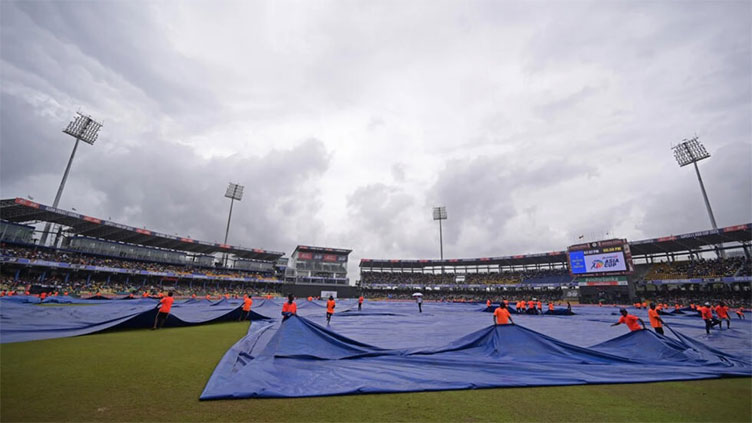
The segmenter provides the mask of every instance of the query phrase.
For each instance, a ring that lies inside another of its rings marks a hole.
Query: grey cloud
[[[748,223],[752,220],[752,146],[748,143],[733,143],[719,148],[710,159],[699,162],[700,170],[717,223],[719,227]],[[672,170],[674,180],[669,184],[663,185],[652,194],[645,197],[642,203],[645,210],[645,216],[639,228],[650,237],[671,234],[677,234],[693,231],[705,230],[711,227],[694,169],[689,166]]]

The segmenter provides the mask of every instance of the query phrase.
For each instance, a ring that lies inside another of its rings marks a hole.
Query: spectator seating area
[[[706,259],[682,261],[666,262],[653,264],[651,268],[644,277],[644,280],[686,279],[701,278],[711,278],[741,276],[748,276],[752,275],[750,271],[750,261],[742,257],[733,257],[724,259]]]
[[[156,272],[169,272],[181,275],[201,275],[220,278],[227,277],[247,277],[259,279],[272,279],[274,275],[263,275],[256,272],[243,271],[220,268],[188,266],[115,258],[93,255],[69,250],[34,247],[36,248],[18,246],[3,245],[0,249],[0,256],[52,261],[74,264],[110,267],[122,269],[151,271]]]
[[[474,285],[478,284],[493,285],[538,284],[567,284],[573,279],[569,274],[568,269],[535,269],[520,271],[512,271],[460,274],[465,280],[459,284]],[[361,283],[365,285],[372,284],[386,284],[395,286],[412,284],[416,285],[439,285],[456,284],[458,274],[453,273],[435,274],[424,273],[376,272],[361,272]]]

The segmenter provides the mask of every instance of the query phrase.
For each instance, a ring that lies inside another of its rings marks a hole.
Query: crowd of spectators
[[[77,252],[47,248],[29,248],[3,245],[0,249],[0,256],[24,258],[34,260],[40,260],[62,262],[79,265],[101,266],[132,270],[158,272],[170,272],[180,275],[199,274],[214,277],[246,277],[260,279],[274,280],[273,275],[265,275],[254,272],[234,270],[223,268],[204,267],[189,265],[183,266],[179,265],[106,257]]]
[[[23,294],[27,291],[33,295],[43,292],[50,293],[56,292],[60,295],[66,294],[70,296],[86,298],[98,295],[109,297],[123,297],[131,295],[135,297],[140,297],[146,292],[149,296],[153,296],[171,291],[178,297],[190,297],[194,295],[203,299],[208,295],[214,300],[224,297],[239,298],[246,294],[257,296],[271,295],[276,296],[282,295],[273,286],[262,284],[232,283],[194,284],[180,282],[135,284],[118,281],[94,281],[83,279],[72,279],[65,281],[56,277],[47,279],[42,282],[26,279],[17,279],[9,276],[0,279],[0,291],[8,292],[12,291],[17,294]]]
[[[563,301],[563,291],[559,288],[547,290],[535,289],[515,289],[511,291],[497,292],[490,292],[483,290],[459,289],[454,289],[450,290],[420,290],[425,300],[456,302],[480,302],[485,303],[486,299],[496,303],[505,299],[511,302],[523,299],[527,301],[535,298],[545,303],[551,301],[556,302]],[[414,299],[413,295],[416,291],[401,289],[391,290],[383,289],[365,288],[363,291],[365,297],[376,299],[407,300]]]
[[[737,307],[742,306],[749,309],[752,304],[752,292],[749,288],[749,285],[745,285],[743,289],[710,289],[690,291],[691,290],[683,290],[659,291],[638,292],[638,296],[645,301],[664,303],[668,304],[672,306],[679,304],[686,307],[692,304],[701,304],[708,302],[715,304],[722,301],[731,307]]]
[[[373,284],[385,284],[395,286],[412,284],[420,285],[475,284],[494,285],[531,284],[542,283],[565,284],[571,282],[572,278],[566,268],[557,269],[528,269],[520,271],[511,271],[457,274],[453,273],[434,274],[426,273],[392,272],[361,272],[361,281],[364,285]]]
[[[748,276],[752,275],[750,265],[750,261],[743,257],[733,257],[724,259],[723,258],[711,259],[698,259],[683,261],[664,262],[653,264],[651,268],[647,273],[643,279],[647,280],[684,279],[701,278],[712,278],[738,276]]]

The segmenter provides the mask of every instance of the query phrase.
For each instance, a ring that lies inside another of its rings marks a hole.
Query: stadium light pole
[[[707,194],[699,169],[697,162],[710,157],[710,155],[707,151],[702,143],[700,143],[697,136],[690,139],[683,139],[681,143],[672,147],[675,158],[680,167],[693,164],[697,177],[711,224],[714,230],[718,229],[716,222]],[[725,259],[725,254],[721,248],[717,245],[719,255]]]
[[[442,224],[442,220],[446,220],[447,216],[446,207],[442,206],[438,207],[433,207],[433,220],[439,220],[440,246],[440,256],[442,263],[441,270],[442,275],[444,270],[443,261],[443,241]]]
[[[228,219],[224,240],[224,244],[227,244],[231,219],[233,204],[235,200],[240,201],[242,200],[243,194],[244,186],[230,182],[227,189],[225,196],[226,197],[231,199],[231,202]],[[224,267],[227,267],[227,253],[225,253]]]
[[[71,121],[63,132],[77,139],[74,146],[56,195],[55,199],[53,203],[53,207],[57,208],[63,192],[78,145],[80,140],[92,145],[97,139],[99,130],[103,125],[90,117],[77,111],[77,116]],[[52,224],[48,222],[45,227],[42,237],[40,240],[40,245],[45,246],[50,230]]]

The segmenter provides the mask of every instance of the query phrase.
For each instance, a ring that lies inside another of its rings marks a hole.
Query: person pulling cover
[[[290,317],[292,315],[296,314],[297,310],[297,306],[294,301],[294,297],[292,293],[288,294],[288,301],[284,303],[282,309],[283,321]]]
[[[642,329],[645,329],[645,325],[644,321],[640,318],[636,316],[628,314],[627,310],[621,307],[620,312],[622,316],[618,321],[618,322],[611,325],[612,327],[623,323],[626,324],[630,331],[635,331],[640,330],[640,327],[637,322],[638,322],[642,325]]]
[[[330,323],[331,318],[334,313],[334,309],[336,305],[333,296],[330,295],[330,296],[327,302],[327,308],[326,317],[327,325],[331,324]]]
[[[495,325],[499,325],[514,324],[510,314],[505,303],[501,302],[499,307],[494,310],[493,316],[493,320]]]
[[[167,296],[162,298],[160,301],[159,311],[158,311],[152,330],[155,330],[162,327],[168,316],[170,312],[174,300],[173,296],[173,292],[169,292]]]

